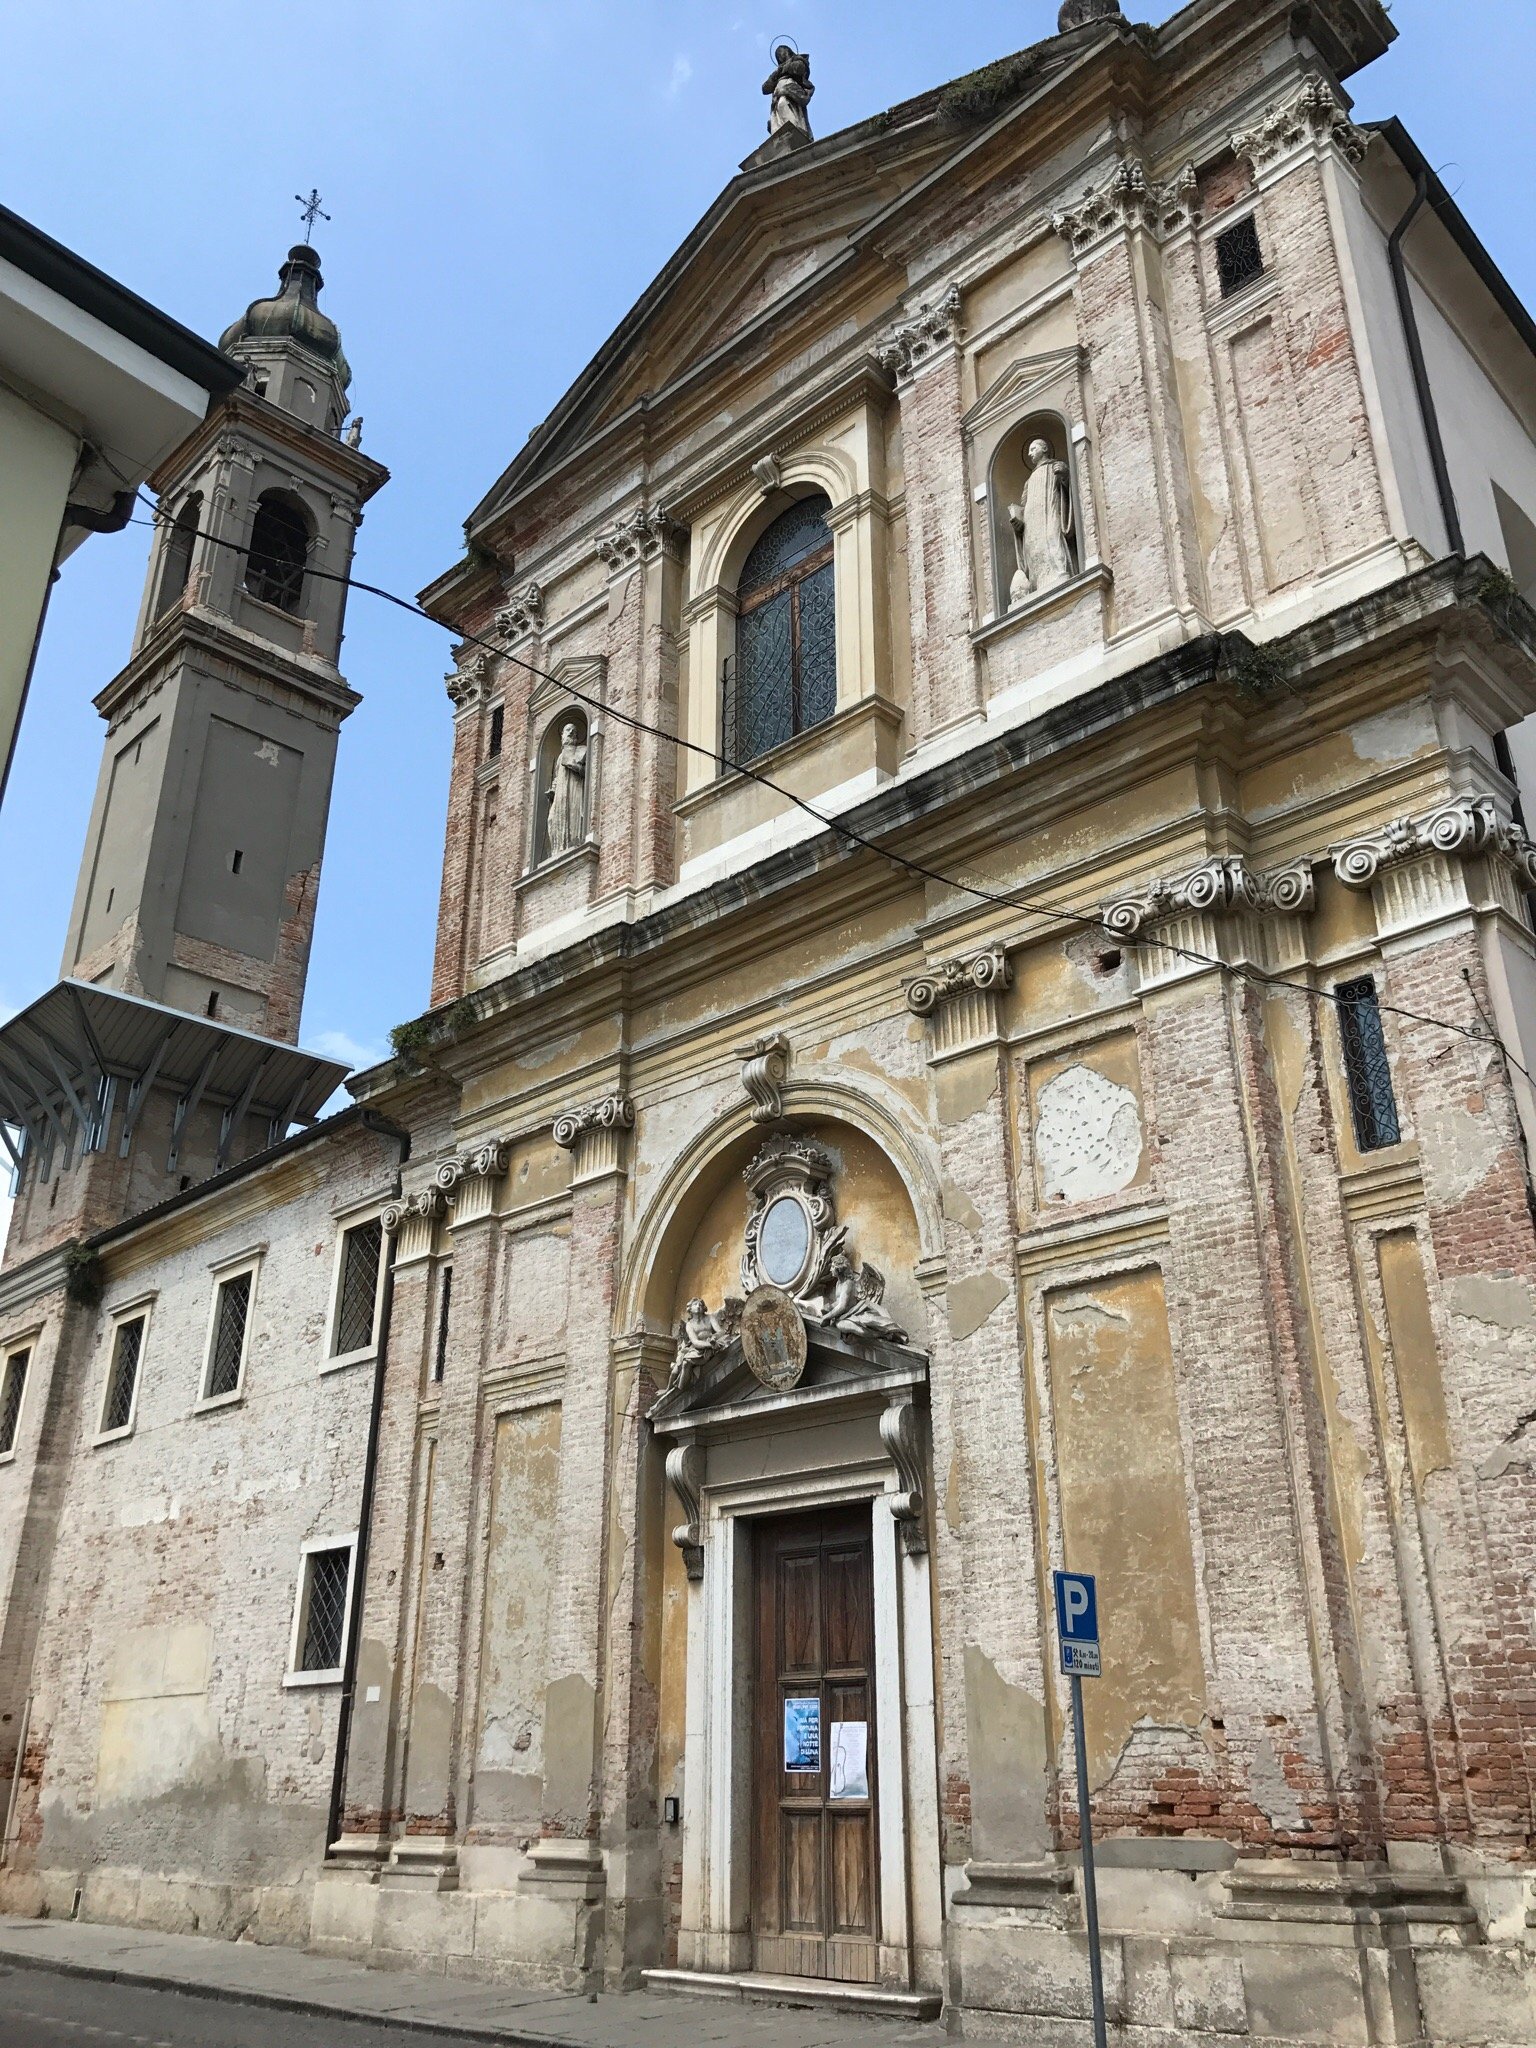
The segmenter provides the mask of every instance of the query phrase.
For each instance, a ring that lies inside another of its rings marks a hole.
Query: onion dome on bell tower
[[[323,283],[318,254],[307,242],[293,246],[280,270],[277,295],[257,299],[220,337],[220,347],[247,366],[247,380],[259,396],[315,426],[334,433],[346,417],[351,369],[342,351],[339,329],[317,302]]]

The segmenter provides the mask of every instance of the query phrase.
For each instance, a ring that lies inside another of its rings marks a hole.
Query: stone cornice
[[[331,731],[362,701],[361,694],[350,688],[333,665],[318,657],[291,653],[246,631],[227,616],[199,607],[170,609],[127,664],[94,698],[94,706],[109,723],[123,715],[141,686],[152,686],[168,678],[182,661],[185,647],[194,647],[211,661],[257,674],[298,696],[306,714]]]
[[[910,316],[895,323],[874,346],[873,355],[882,368],[903,381],[915,376],[920,370],[954,348],[961,336],[961,292],[958,284],[951,282],[930,301],[922,302]]]

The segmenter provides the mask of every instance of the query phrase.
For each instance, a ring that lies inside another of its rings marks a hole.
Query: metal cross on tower
[[[313,226],[316,219],[329,221],[332,217],[321,208],[319,190],[313,186],[307,201],[303,195],[294,195],[301,208],[301,218],[306,226],[305,243],[307,246],[311,241]]]

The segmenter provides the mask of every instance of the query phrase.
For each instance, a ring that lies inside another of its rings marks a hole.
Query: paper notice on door
[[[863,1721],[831,1723],[829,1798],[833,1800],[846,1799],[867,1799],[869,1795],[867,1771],[867,1723]]]
[[[784,1700],[784,1770],[788,1773],[820,1772],[821,1767],[820,1698],[795,1697]]]

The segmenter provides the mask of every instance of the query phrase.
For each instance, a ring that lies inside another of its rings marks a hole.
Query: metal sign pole
[[[1071,1699],[1076,1759],[1077,1793],[1085,1911],[1089,1950],[1094,2048],[1106,2048],[1106,2027],[1088,1773],[1085,1743],[1081,1678],[1074,1673],[1070,1679]]]

